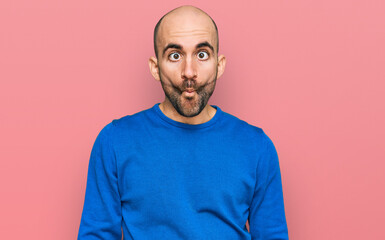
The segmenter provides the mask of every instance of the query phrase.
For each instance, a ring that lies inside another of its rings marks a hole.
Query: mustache
[[[187,89],[191,90],[198,91],[209,85],[210,85],[216,82],[216,79],[209,81],[203,85],[199,86],[197,85],[196,80],[190,79],[188,79],[183,81],[181,89],[182,89],[182,92],[186,90]]]
[[[184,80],[182,84],[182,88],[184,92],[187,89],[193,89],[195,92],[197,87],[196,85],[196,81],[191,79],[186,79],[188,80]]]
[[[196,91],[197,92],[198,92],[207,86],[215,83],[216,81],[216,79],[214,79],[200,86],[198,86],[196,80],[192,79],[185,79],[180,86],[172,84],[173,83],[161,83],[164,85],[172,87],[181,93],[187,90],[187,89]]]

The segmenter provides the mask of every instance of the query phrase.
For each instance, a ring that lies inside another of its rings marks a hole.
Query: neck
[[[204,123],[212,119],[212,118],[215,114],[217,110],[208,104],[205,107],[197,116],[191,117],[185,117],[179,114],[175,109],[171,103],[166,98],[163,102],[158,105],[160,109],[166,116],[175,121],[181,122],[183,123],[195,125]]]

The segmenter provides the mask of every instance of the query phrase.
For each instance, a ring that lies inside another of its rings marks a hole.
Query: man
[[[223,111],[218,106],[206,104],[214,90],[217,78],[224,72],[226,60],[223,55],[218,56],[218,34],[214,21],[200,9],[190,6],[182,6],[171,11],[159,20],[154,32],[154,44],[156,57],[149,58],[150,70],[155,79],[160,82],[165,93],[165,100],[146,110],[114,120],[103,128],[95,141],[90,158],[85,199],[78,239],[121,239],[123,230],[124,239],[149,240],[172,240],[176,239],[197,240],[215,239],[244,240],[288,239],[278,158],[274,145],[262,129],[251,125]],[[250,233],[245,226],[248,219]]]

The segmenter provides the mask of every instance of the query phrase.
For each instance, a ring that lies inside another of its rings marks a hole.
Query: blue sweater
[[[218,106],[212,105],[217,111],[213,118],[203,124],[191,125],[175,121],[163,114],[158,103],[151,108],[112,121],[101,130],[94,143],[89,161],[85,199],[78,236],[79,240],[101,239],[106,240],[120,240],[123,232],[125,240],[247,240],[289,239],[285,215],[280,169],[276,150],[272,142],[262,129],[251,125],[221,110]],[[248,219],[250,224],[250,234],[247,230],[245,224]]]

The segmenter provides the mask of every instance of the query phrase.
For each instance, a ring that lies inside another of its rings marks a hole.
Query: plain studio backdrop
[[[92,145],[101,128],[114,119],[146,109],[163,100],[164,96],[160,83],[154,80],[150,74],[147,61],[153,54],[153,28],[160,17],[169,10],[184,4],[192,4],[202,9],[212,16],[219,28],[220,53],[227,56],[227,67],[209,103],[220,106],[223,110],[265,130],[276,146],[280,160],[286,213],[290,239],[297,240],[385,239],[383,228],[385,221],[385,105],[385,2],[380,0],[329,0],[319,1],[299,0],[229,1],[135,1],[68,0],[64,1],[34,0],[8,0],[0,2],[0,192],[0,239],[47,239],[67,240],[76,238],[84,200],[88,163]]]

